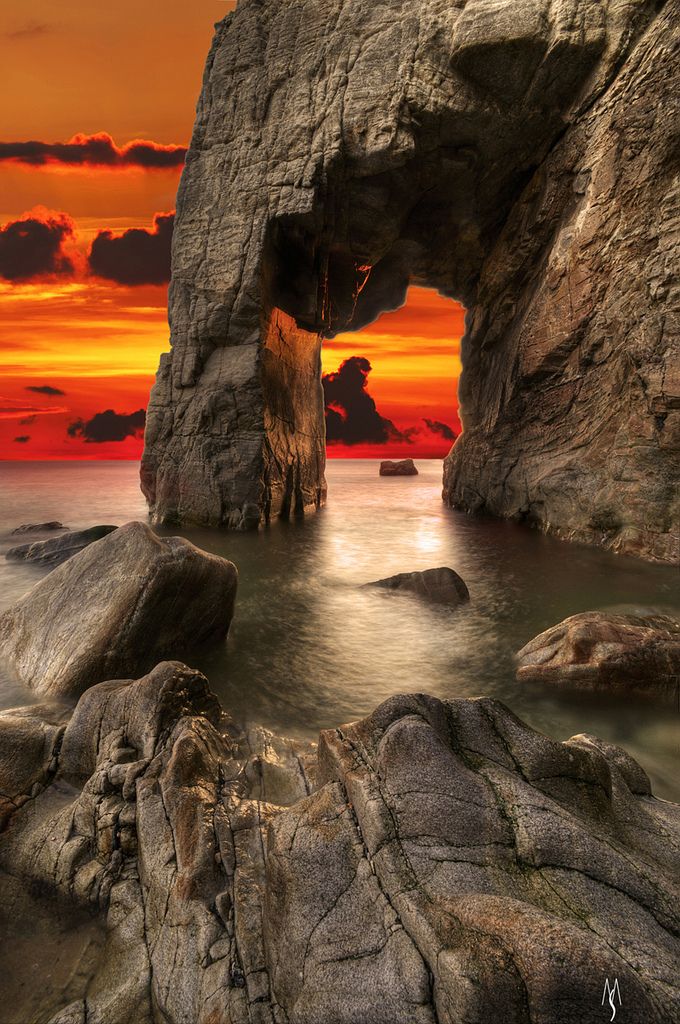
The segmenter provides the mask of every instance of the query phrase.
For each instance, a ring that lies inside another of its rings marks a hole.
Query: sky
[[[223,0],[136,0],[107,5],[84,0],[11,0],[0,8],[0,59],[3,103],[0,133],[0,459],[137,459],[141,455],[144,414],[160,353],[168,349],[167,286],[175,196],[214,25],[234,5]],[[384,315],[359,333],[341,335],[323,345],[329,457],[443,457],[459,429],[456,394],[463,309],[426,289],[410,288],[406,307]]]

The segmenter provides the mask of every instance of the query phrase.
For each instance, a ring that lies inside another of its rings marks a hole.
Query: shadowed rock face
[[[146,1024],[160,1019],[185,1024],[487,1024],[491,1020],[511,1024],[600,1024],[603,978],[618,978],[629,1020],[668,1024],[678,1019],[680,807],[652,798],[646,774],[623,750],[584,735],[559,744],[527,728],[499,703],[487,699],[444,702],[422,695],[394,697],[361,722],[322,733],[318,748],[281,740],[262,730],[241,731],[222,713],[203,676],[178,663],[163,663],[142,680],[106,682],[84,694],[68,726],[44,725],[37,715],[0,714],[9,743],[24,742],[33,724],[34,774],[10,759],[0,762],[0,790],[14,795],[0,843],[0,869],[99,912],[106,920],[107,945],[96,966],[81,964],[83,993],[63,1009],[50,1005],[52,1024]]]
[[[469,311],[463,348],[462,409],[465,432],[446,463],[444,499],[469,510],[521,518],[566,536],[663,559],[673,557],[680,389],[670,316],[678,202],[672,185],[674,81],[671,47],[678,3],[576,0],[473,0],[462,2],[379,0],[244,0],[216,29],[178,199],[170,296],[172,352],[162,358],[148,413],[142,481],[154,518],[246,527],[272,516],[299,513],[324,501],[324,420],[319,357],[322,338],[362,326],[403,301],[410,281],[461,300]]]
[[[145,524],[133,521],[91,544],[50,573],[0,616],[0,655],[7,659],[20,679],[29,687],[52,696],[77,696],[90,686],[115,676],[142,672],[152,667],[161,657],[185,656],[202,644],[225,640],[232,619],[237,585],[237,569],[231,562],[201,550],[180,537],[158,538]]]
[[[57,538],[17,546],[8,550],[5,556],[8,560],[27,561],[42,565],[56,565],[67,560],[89,545],[115,531],[118,527],[109,525],[102,525],[79,531],[69,531]]]

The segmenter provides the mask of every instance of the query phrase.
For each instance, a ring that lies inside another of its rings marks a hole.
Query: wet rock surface
[[[385,460],[380,463],[379,476],[409,476],[418,475],[418,471],[412,458],[398,461]]]
[[[0,617],[0,652],[22,682],[38,692],[55,696],[77,695],[88,687],[111,677],[128,677],[150,669],[161,657],[184,656],[196,646],[225,639],[232,618],[237,584],[237,570],[231,562],[202,551],[181,537],[159,538],[146,525],[133,521],[76,554],[54,570]]]
[[[545,631],[522,648],[517,655],[517,676],[519,681],[549,683],[560,687],[620,694],[623,698],[631,695],[663,703],[680,711],[680,623],[664,615],[640,615],[587,612],[572,616]]]
[[[469,601],[470,597],[467,586],[462,578],[453,570],[447,567],[442,567],[408,573],[402,573],[365,585],[406,593],[411,593],[425,600],[438,604],[455,606]]]
[[[21,545],[11,548],[6,552],[5,557],[10,560],[31,562],[41,565],[56,565],[68,559],[92,543],[103,538],[114,531],[118,527],[107,525],[93,527],[80,531],[69,531],[62,536],[43,541],[36,541],[29,544]]]
[[[108,682],[87,691],[54,748],[56,768],[9,817],[0,836],[0,871],[66,897],[74,908],[89,908],[106,924],[106,945],[99,957],[83,954],[81,992],[66,1005],[50,1005],[52,1024],[147,1022],[234,1024],[356,1024],[451,1024],[600,1022],[604,978],[618,978],[628,1017],[651,1024],[671,1024],[678,1016],[680,806],[653,799],[644,771],[622,750],[585,735],[559,744],[527,728],[502,705],[489,699],[441,701],[420,694],[394,697],[361,722],[322,733],[318,747],[279,739],[261,729],[241,730],[222,712],[202,675],[178,663],[163,663],[142,680]],[[3,761],[0,789],[18,791],[26,784]]]
[[[70,530],[57,520],[38,524],[24,524],[11,531],[12,535],[19,535],[33,533],[50,532],[62,530]]]
[[[410,281],[461,300],[468,310],[460,391],[464,430],[445,466],[444,499],[460,508],[523,520],[558,534],[653,558],[672,560],[678,556],[680,409],[679,357],[673,315],[678,203],[673,173],[677,82],[674,49],[678,2],[590,3],[585,0],[476,0],[460,3],[355,0],[350,4],[317,0],[265,0],[240,4],[216,29],[177,202],[171,295],[172,351],[162,358],[148,413],[141,481],[155,520],[222,524],[239,528],[317,507],[324,501],[324,419],[320,377],[320,340],[361,327],[403,302]]]

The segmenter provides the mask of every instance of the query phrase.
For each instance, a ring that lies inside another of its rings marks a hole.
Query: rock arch
[[[666,560],[677,550],[680,389],[676,341],[671,329],[672,261],[678,245],[678,193],[673,181],[672,109],[677,92],[672,33],[678,2],[555,0],[467,0],[240,0],[237,10],[217,25],[177,203],[170,296],[171,352],[163,356],[150,402],[141,481],[154,520],[248,527],[274,515],[298,513],[324,502],[324,429],[320,369],[321,339],[360,326],[403,302],[409,281],[438,289],[468,307],[461,398],[465,432],[445,462],[444,499],[466,509],[529,520],[562,535]]]

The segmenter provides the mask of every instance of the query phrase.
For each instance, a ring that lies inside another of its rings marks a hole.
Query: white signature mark
[[[618,979],[615,977],[613,985],[610,985],[608,976],[605,981],[601,1005],[605,1005],[605,999],[607,999],[612,1011],[610,1022],[614,1021],[616,1014],[615,998],[618,998],[619,1008],[622,1004],[621,996]]]

